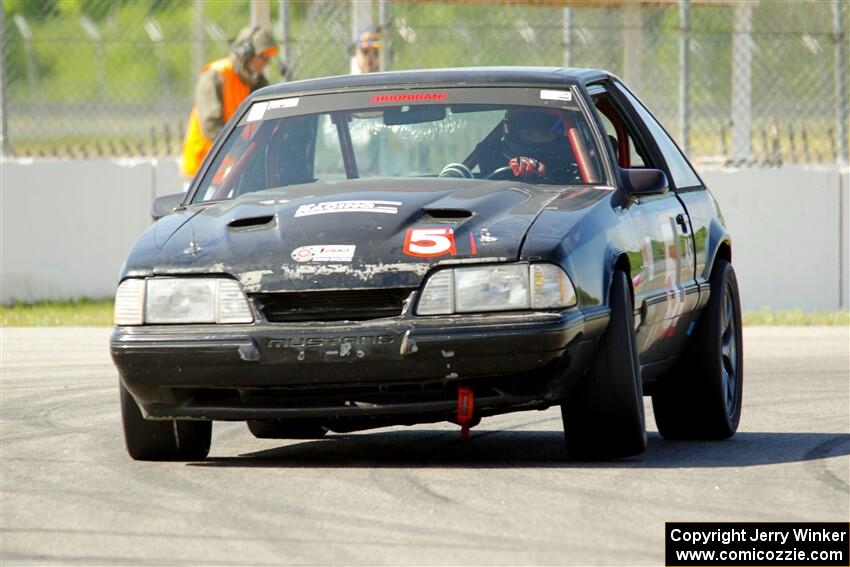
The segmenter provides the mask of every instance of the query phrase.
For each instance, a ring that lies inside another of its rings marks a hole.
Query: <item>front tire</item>
[[[711,295],[684,353],[674,370],[659,383],[658,390],[653,395],[653,407],[659,432],[665,439],[680,440],[717,440],[729,438],[735,434],[741,417],[743,378],[743,353],[740,304],[737,281],[733,267],[727,260],[719,259],[713,269],[710,279]]]
[[[590,372],[578,383],[562,408],[568,455],[573,459],[584,460],[610,459],[641,454],[646,448],[646,437],[642,382],[635,338],[633,306],[628,278],[624,271],[617,270],[614,274],[610,292],[611,317]]]
[[[153,461],[185,461],[204,460],[210,451],[212,421],[160,420],[145,420],[138,405],[124,386],[119,385],[123,427],[127,451],[134,460]]]

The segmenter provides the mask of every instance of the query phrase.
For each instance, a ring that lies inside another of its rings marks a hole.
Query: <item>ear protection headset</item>
[[[260,26],[255,26],[245,41],[234,45],[232,49],[233,53],[241,60],[245,62],[249,61],[255,57],[255,49],[253,43],[253,38],[260,29]]]

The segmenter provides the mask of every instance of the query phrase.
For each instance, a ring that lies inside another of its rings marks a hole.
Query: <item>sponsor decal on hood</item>
[[[356,200],[347,200],[345,201],[330,201],[318,203],[310,203],[299,206],[294,215],[295,218],[322,214],[353,212],[393,214],[398,214],[398,208],[402,203],[398,201]]]
[[[298,262],[351,262],[357,245],[310,245],[297,248],[291,253],[292,259]]]

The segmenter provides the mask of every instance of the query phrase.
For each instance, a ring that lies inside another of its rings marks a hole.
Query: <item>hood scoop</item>
[[[471,211],[463,209],[441,208],[426,208],[423,220],[427,221],[458,222],[462,222],[474,215]]]
[[[250,217],[235,219],[228,223],[228,228],[236,230],[246,230],[262,228],[269,226],[274,223],[275,215],[263,215],[261,216]]]

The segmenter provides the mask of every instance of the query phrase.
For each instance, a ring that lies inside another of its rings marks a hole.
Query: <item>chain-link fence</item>
[[[268,73],[271,81],[348,73],[351,38],[364,13],[384,29],[383,68],[400,69],[487,65],[550,65],[606,68],[616,73],[631,85],[683,146],[699,161],[726,163],[834,163],[846,159],[850,97],[847,93],[850,15],[846,0],[796,1],[649,1],[583,0],[572,2],[393,1],[373,0],[350,2],[273,0],[267,3],[269,22],[282,37],[288,68],[286,78],[275,68]],[[205,62],[228,54],[228,41],[253,18],[248,0],[213,1],[151,0],[3,0],[3,132],[7,154],[21,156],[178,155],[198,70]]]

